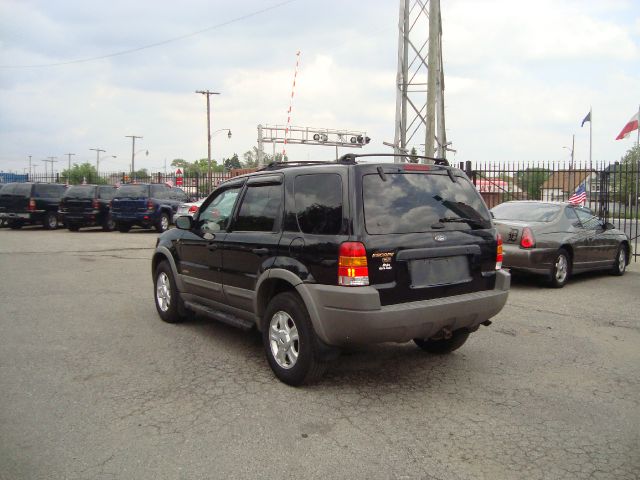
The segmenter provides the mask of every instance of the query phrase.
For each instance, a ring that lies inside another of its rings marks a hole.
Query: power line
[[[99,56],[48,64],[18,65],[0,65],[0,68],[9,69],[34,68],[42,68],[60,66],[83,63],[125,55],[175,42],[188,38],[235,23],[248,19],[278,8],[298,0],[286,0],[279,3],[250,13],[200,30],[158,42]]]

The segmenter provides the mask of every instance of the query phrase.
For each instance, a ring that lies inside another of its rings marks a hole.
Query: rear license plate
[[[411,288],[421,288],[463,283],[473,280],[470,274],[468,256],[454,256],[447,257],[413,260],[409,262],[409,271],[411,279]]]

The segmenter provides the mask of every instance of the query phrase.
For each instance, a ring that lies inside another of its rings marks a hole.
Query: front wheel
[[[162,320],[168,323],[178,323],[184,319],[179,312],[178,304],[180,301],[180,296],[175,284],[173,274],[169,265],[166,261],[160,262],[155,271],[154,280],[155,303],[157,311]]]
[[[269,364],[275,375],[283,382],[289,385],[296,386],[312,382],[320,378],[326,369],[327,364],[319,360],[319,346],[307,310],[299,296],[293,292],[285,292],[279,294],[272,299],[267,308],[263,320],[263,342]]]
[[[554,259],[551,270],[549,283],[552,288],[562,288],[567,282],[570,276],[571,268],[571,262],[570,257],[567,251],[561,248],[557,253]]]
[[[469,330],[461,329],[453,332],[450,338],[434,339],[414,339],[414,343],[421,349],[430,353],[439,354],[448,354],[460,348],[467,340],[470,334]]]
[[[58,224],[57,216],[55,212],[47,212],[47,213],[43,222],[43,224],[44,228],[48,230],[52,230],[57,228]]]
[[[626,249],[624,245],[620,245],[616,255],[614,264],[610,273],[617,276],[621,276],[626,272],[627,258],[627,253]]]

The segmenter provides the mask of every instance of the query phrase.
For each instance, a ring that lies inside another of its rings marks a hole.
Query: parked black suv
[[[117,228],[121,232],[128,232],[134,224],[145,228],[154,228],[159,232],[165,232],[172,222],[173,217],[180,205],[190,201],[189,197],[182,189],[163,184],[125,184],[118,188],[112,202],[112,208],[111,213]]]
[[[162,320],[176,323],[193,311],[245,328],[257,327],[261,331],[268,361],[279,380],[294,386],[316,379],[344,345],[363,343],[414,341],[420,348],[433,353],[448,353],[460,347],[475,330],[504,308],[510,284],[510,275],[501,269],[502,242],[480,195],[462,171],[448,166],[444,160],[433,165],[404,163],[359,163],[352,154],[336,162],[317,164],[288,163],[274,164],[258,172],[233,179],[221,184],[206,200],[195,217],[177,217],[177,228],[160,235],[152,262],[156,308]]]
[[[76,185],[68,188],[61,199],[58,212],[60,221],[71,231],[78,231],[80,227],[89,226],[102,226],[103,231],[112,231],[115,227],[115,223],[110,214],[110,202],[113,198],[117,187],[110,185]]]
[[[0,191],[0,218],[5,219],[11,229],[19,229],[25,224],[42,223],[45,229],[56,229],[58,224],[57,213],[60,200],[67,186],[60,184],[34,183],[21,183],[9,183]]]

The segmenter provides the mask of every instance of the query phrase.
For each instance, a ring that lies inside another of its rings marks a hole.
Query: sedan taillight
[[[535,238],[533,234],[533,233],[529,227],[524,227],[522,231],[520,246],[525,249],[532,248],[535,246]]]
[[[502,267],[503,257],[503,241],[501,236],[500,233],[497,233],[497,239],[496,262],[495,269],[499,271]]]

